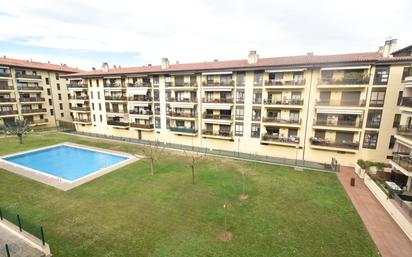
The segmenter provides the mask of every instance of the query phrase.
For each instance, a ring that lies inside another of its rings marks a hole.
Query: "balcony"
[[[0,77],[10,78],[11,76],[11,74],[7,72],[0,72]]]
[[[12,86],[10,86],[6,84],[0,84],[0,91],[14,91],[14,87]]]
[[[263,117],[263,122],[272,123],[287,125],[300,125],[301,123],[301,119],[283,119],[275,117]]]
[[[300,107],[303,105],[304,101],[300,99],[287,99],[279,100],[265,99],[264,102],[265,105],[278,105],[291,106],[295,106]]]
[[[146,124],[134,123],[130,123],[130,127],[138,129],[147,130],[152,130],[154,129],[154,125],[152,124]]]
[[[21,79],[30,79],[41,80],[42,78],[42,76],[33,74],[16,74],[16,78]]]
[[[403,125],[404,126],[399,126],[397,129],[397,134],[412,139],[412,127]]]
[[[23,109],[21,110],[23,114],[39,113],[43,113],[48,111],[44,108],[40,108],[38,109]]]
[[[129,83],[128,82],[127,87],[132,88],[150,87],[152,86],[151,82],[139,82],[134,83]]]
[[[197,134],[197,129],[193,128],[181,127],[170,127],[170,131],[178,133],[191,134]]]
[[[91,124],[92,122],[90,118],[85,118],[87,119],[81,118],[74,118],[73,121],[74,123],[87,124]]]
[[[86,89],[88,88],[88,84],[78,83],[69,83],[68,85],[67,83],[67,88],[72,89]]]
[[[338,128],[346,128],[344,129],[351,128],[360,128],[362,127],[362,123],[360,122],[349,120],[339,120],[335,121],[329,120],[315,120],[313,125],[316,126],[320,126]]]
[[[83,112],[90,112],[90,107],[79,107],[74,106],[70,107],[70,110],[74,111]]]
[[[120,89],[124,89],[126,88],[125,84],[119,83],[106,83],[105,85],[104,83],[104,88],[107,89],[112,89],[116,90]]]
[[[128,122],[116,121],[112,120],[108,120],[107,123],[107,125],[118,127],[125,128],[129,127],[129,123]]]
[[[366,103],[366,100],[335,100],[337,101],[331,100],[317,100],[316,105],[319,106],[329,106],[348,107],[365,107]]]
[[[153,98],[148,96],[131,96],[133,97],[129,97],[128,100],[130,101],[134,101],[149,102],[153,100]]]
[[[211,99],[203,98],[203,103],[233,103],[233,98],[221,98]]]
[[[6,104],[8,103],[13,104],[11,103],[16,103],[16,99],[14,98],[0,98],[0,104],[2,103],[6,103]]]
[[[279,135],[275,134],[269,134],[265,133],[267,134],[262,135],[261,140],[262,143],[271,144],[283,145],[290,146],[296,146],[298,143],[299,145],[299,137],[295,136],[285,137],[280,137]]]
[[[197,103],[197,98],[168,98],[167,101],[172,102],[176,102],[191,103]]]
[[[348,150],[351,152],[357,151],[359,148],[359,143],[355,142],[350,142],[342,141],[340,142],[327,140],[322,138],[317,138],[313,137],[311,138],[310,139],[311,145],[315,148],[329,150],[338,151],[340,151],[336,149],[342,149],[342,151]]]
[[[180,112],[170,112],[167,114],[171,117],[184,118],[195,118],[198,116],[194,113]]]
[[[127,101],[128,99],[128,97],[123,95],[121,96],[105,96],[105,100],[108,101]]]
[[[89,96],[87,95],[85,96],[72,96],[68,99],[71,100],[80,100],[87,101],[89,100]]]
[[[391,161],[393,162],[408,172],[412,172],[412,160],[409,153],[397,153],[395,152],[394,151],[393,156]]]
[[[220,138],[218,137],[225,138],[231,138],[233,137],[233,133],[231,131],[219,130],[220,131],[203,130],[202,133],[202,135],[208,137],[213,137]]]
[[[370,80],[369,76],[366,76],[361,75],[350,78],[335,79],[331,78],[325,79],[320,79],[318,84],[321,85],[341,86],[357,86],[361,85],[364,86],[369,84],[369,80]]]
[[[234,81],[232,80],[230,81],[223,81],[219,82],[209,81],[205,81],[201,84],[205,87],[215,87],[213,86],[220,87],[218,86],[225,87],[233,87],[234,85]]]
[[[4,110],[0,110],[0,116],[7,116],[14,115],[18,115],[18,111],[16,110],[6,110],[8,111]]]
[[[204,113],[203,116],[204,119],[208,119],[223,120],[232,120],[232,115],[216,114],[212,114]]]
[[[153,115],[153,112],[150,110],[129,110],[129,114],[136,115]]]
[[[19,91],[43,91],[43,87],[41,86],[36,85],[22,86],[18,85],[17,87]]]
[[[176,83],[176,81],[173,85],[173,87],[183,88],[187,87],[191,88],[189,87],[196,87],[198,86],[197,82],[192,82]]]
[[[304,86],[306,82],[307,81],[303,79],[301,80],[292,80],[288,81],[284,80],[273,80],[265,81],[265,86],[272,87],[280,87],[297,86]]]
[[[22,98],[18,99],[21,100],[19,101],[24,103],[33,102],[44,102],[45,100],[45,98],[39,97],[30,97],[28,98]]]
[[[28,120],[29,127],[30,126],[37,126],[44,125],[48,123],[48,119],[40,119],[36,120]]]
[[[119,114],[123,115],[128,114],[128,111],[127,110],[113,109],[106,109],[106,112],[109,113]]]
[[[245,81],[237,81],[236,83],[236,87],[245,87]]]
[[[412,107],[412,97],[403,97],[401,102],[401,106],[408,107]]]

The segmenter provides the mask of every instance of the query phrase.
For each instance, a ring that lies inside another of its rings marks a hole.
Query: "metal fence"
[[[295,167],[310,169],[314,169],[318,170],[335,172],[339,171],[339,166],[336,162],[332,163],[320,163],[309,161],[293,159],[282,158],[265,155],[259,155],[255,153],[248,153],[237,151],[231,151],[186,145],[182,144],[168,143],[158,142],[147,140],[109,135],[85,132],[73,131],[64,131],[74,134],[119,141],[132,143],[139,144],[144,146],[148,146],[156,144],[161,147],[177,150],[194,152],[209,155],[221,157],[225,157],[244,160],[253,161],[263,162],[273,164]]]
[[[34,225],[23,217],[18,214],[13,213],[8,211],[5,209],[0,207],[0,220],[6,220],[12,223],[18,227],[20,232],[24,232],[24,231],[36,237],[40,240],[42,241],[43,246],[46,244],[44,230],[43,226]]]

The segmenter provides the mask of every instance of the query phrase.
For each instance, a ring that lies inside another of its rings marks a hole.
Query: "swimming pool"
[[[75,146],[66,144],[62,144],[50,147],[4,157],[3,160],[21,168],[64,180],[68,182],[74,182],[91,175],[111,168],[129,160],[130,156],[106,152],[101,150],[89,149],[85,147]]]

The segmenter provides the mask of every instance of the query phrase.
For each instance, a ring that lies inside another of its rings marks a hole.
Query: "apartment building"
[[[47,63],[41,63],[28,60],[19,60],[2,57],[0,60],[0,126],[5,124],[14,122],[16,120],[26,120],[34,127],[47,127],[56,126],[58,120],[71,121],[68,99],[68,93],[66,85],[66,79],[60,77],[63,75],[81,71],[64,65],[58,65]]]
[[[408,94],[405,82],[405,73],[411,66],[412,56],[395,52],[396,40],[388,40],[382,48],[373,52],[318,56],[310,53],[302,56],[260,58],[254,50],[250,52],[247,59],[230,61],[219,61],[183,64],[171,64],[167,58],[162,59],[161,65],[123,68],[110,68],[106,62],[101,69],[67,75],[69,81],[68,88],[72,97],[70,101],[77,130],[80,131],[190,145],[218,149],[327,163],[334,157],[343,165],[352,165],[359,159],[388,162],[392,157],[402,122],[407,123],[403,114]]]

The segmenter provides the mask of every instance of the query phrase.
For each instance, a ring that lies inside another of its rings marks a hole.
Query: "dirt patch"
[[[233,234],[230,232],[226,231],[222,233],[218,236],[218,238],[219,240],[227,242],[227,241],[231,241],[233,237]]]
[[[244,201],[248,200],[249,196],[246,194],[241,194],[239,198],[241,200],[239,201]]]

